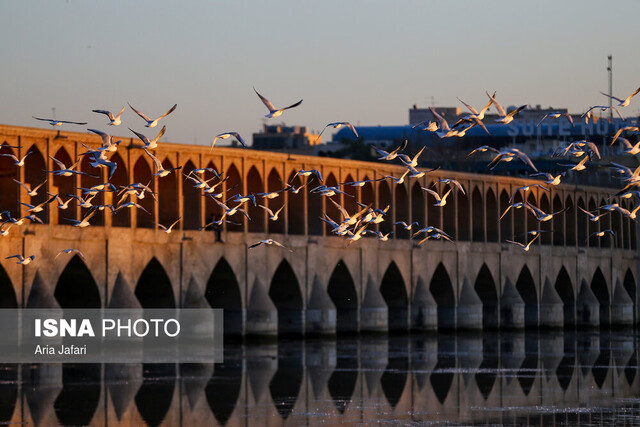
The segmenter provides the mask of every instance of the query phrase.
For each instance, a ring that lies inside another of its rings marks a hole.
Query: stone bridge
[[[286,204],[278,221],[269,221],[263,209],[248,204],[250,221],[240,215],[230,218],[239,224],[225,224],[221,243],[216,242],[215,233],[200,230],[210,215],[217,213],[217,205],[177,173],[161,178],[153,176],[154,166],[132,138],[126,138],[111,158],[118,166],[110,182],[119,187],[134,182],[149,183],[158,195],[138,200],[151,214],[136,209],[120,212],[98,211],[87,228],[72,227],[67,219],[80,219],[87,211],[74,200],[65,211],[52,202],[39,215],[45,223],[14,226],[0,240],[0,306],[5,307],[142,307],[209,306],[225,308],[225,331],[238,334],[292,334],[408,330],[562,327],[634,324],[637,318],[637,224],[614,211],[594,224],[578,207],[592,210],[608,201],[612,189],[560,185],[547,192],[535,188],[514,200],[526,200],[547,212],[570,208],[563,214],[540,224],[524,209],[511,210],[499,221],[514,189],[535,181],[519,178],[440,171],[397,185],[388,180],[368,183],[362,187],[342,186],[349,195],[333,197],[351,213],[357,209],[356,201],[382,208],[391,206],[384,222],[378,225],[381,232],[395,231],[388,242],[366,237],[350,245],[342,238],[331,235],[319,218],[324,210],[333,219],[341,218],[335,207],[324,198],[306,190],[260,201],[274,210]],[[36,204],[47,200],[46,192],[81,195],[81,188],[108,181],[105,171],[91,168],[82,144],[96,148],[101,141],[94,135],[1,125],[0,134],[1,152],[23,156],[30,151],[24,167],[17,168],[9,157],[0,157],[0,210],[10,210],[14,216],[27,214],[22,202]],[[402,175],[404,168],[397,165],[303,156],[221,147],[210,153],[208,147],[163,142],[155,152],[166,168],[181,165],[183,174],[202,167],[214,168],[226,177],[227,196],[280,190],[288,181],[299,187],[308,179],[294,174],[298,169],[319,169],[327,186],[349,181]],[[456,242],[428,241],[420,247],[402,227],[393,227],[396,220],[442,227]],[[459,179],[467,193],[453,192],[444,208],[433,207],[434,200],[420,189],[444,177]],[[56,168],[49,155],[68,165],[80,157],[80,170],[101,176],[53,177],[44,171]],[[526,241],[526,231],[546,229],[527,254],[505,240]],[[265,245],[248,250],[249,245],[269,236],[289,247],[293,252]],[[35,186],[48,180],[32,201],[13,179]],[[37,255],[34,263],[24,267],[4,258],[16,254]],[[93,204],[117,203],[116,195],[108,192],[96,195]],[[169,224],[181,218],[172,235],[163,233],[154,224]],[[616,237],[590,237],[595,230],[614,229]],[[67,248],[80,249],[85,258],[58,253]],[[629,209],[630,201],[611,199]]]

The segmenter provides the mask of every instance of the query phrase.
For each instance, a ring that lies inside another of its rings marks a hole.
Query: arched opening
[[[516,288],[520,294],[525,304],[525,328],[538,328],[538,303],[536,287],[532,276],[526,264],[522,269],[518,277],[516,284]]]
[[[481,193],[477,186],[475,187],[472,193],[472,217],[473,241],[478,242],[484,242],[485,236],[485,217],[484,206]]]
[[[568,209],[565,213],[566,226],[566,230],[565,234],[566,238],[566,246],[576,246],[576,210],[573,204],[572,199],[569,195],[566,199],[565,206]]]
[[[438,330],[447,329],[451,329],[455,328],[456,309],[455,304],[455,293],[450,278],[444,265],[441,262],[436,269],[430,283],[429,289],[437,304]]]
[[[176,172],[173,172],[164,177],[158,177],[158,182],[159,192],[158,196],[159,210],[159,222],[165,226],[168,227],[179,218],[178,184]],[[162,163],[164,169],[174,168],[172,162],[167,158]],[[178,223],[176,227],[181,226]]]
[[[154,198],[149,194],[144,194],[144,199],[137,198],[136,202],[144,208],[147,212],[141,209],[135,208],[136,222],[138,228],[154,228],[155,207]],[[154,182],[151,170],[144,156],[140,156],[134,166],[134,182],[143,184],[149,186],[152,191],[156,191]],[[125,213],[131,209],[126,208],[118,211],[116,215],[127,214]]]
[[[64,363],[62,366],[62,381],[63,387],[56,399],[53,406],[57,417],[61,425],[90,425],[99,403],[100,403],[101,387],[101,365],[93,363],[70,364]]]
[[[201,208],[201,190],[194,187],[195,183],[191,180],[183,180],[182,197],[183,214],[182,225],[184,230],[197,230],[202,227]],[[183,167],[182,171],[185,176],[193,176],[193,170],[197,168],[195,166],[190,159]],[[171,224],[165,224],[167,227]]]
[[[135,396],[135,400],[136,406],[143,420],[151,427],[156,427],[162,424],[171,406],[175,388],[176,368],[176,364],[166,363],[158,364],[153,363],[149,364],[143,364],[143,382]]]
[[[471,223],[470,213],[469,200],[466,194],[461,193],[459,190],[456,194],[458,206],[458,213],[457,217],[458,221],[458,229],[457,240],[462,241],[471,241],[471,230],[470,221]]]
[[[412,187],[411,194],[411,204],[412,222],[417,222],[418,226],[416,228],[412,228],[411,232],[414,233],[418,229],[426,224],[425,219],[425,202],[423,192],[421,189],[421,186],[419,182],[415,182]]]
[[[539,222],[539,228],[544,231],[541,235],[539,239],[542,245],[552,245],[552,225],[553,217],[551,220]],[[540,208],[546,213],[552,213],[550,205],[549,200],[546,194],[542,194],[540,201]]]
[[[508,211],[513,216],[514,230],[514,240],[524,244],[528,243],[525,222],[527,208],[513,208]],[[513,200],[514,203],[523,203],[524,201],[520,192],[518,192],[515,196]],[[506,216],[502,219],[505,220]]]
[[[588,227],[588,247],[599,247],[599,238],[593,234],[598,232],[598,222],[589,221],[587,217]],[[595,202],[593,198],[590,198],[588,205],[588,210],[592,213],[596,213],[597,207]],[[586,216],[586,214],[582,212],[579,213]]]
[[[278,336],[290,334],[302,335],[303,331],[303,300],[298,281],[291,267],[287,261],[283,259],[272,278],[269,290],[269,295],[277,309],[278,313]]]
[[[172,286],[169,278],[165,270],[157,259],[154,257],[149,262],[143,271],[136,285],[135,294],[138,300],[143,308],[176,308]]]
[[[215,365],[214,371],[205,389],[205,393],[208,404],[218,423],[225,425],[231,417],[237,405],[243,381],[243,359],[242,348],[238,346],[231,346],[225,342],[224,349],[224,362]]]
[[[385,273],[382,280],[380,291],[388,307],[388,327],[390,331],[396,330],[401,331],[407,331],[408,327],[408,296],[404,280],[396,264],[392,261]]]
[[[337,333],[354,332],[358,332],[358,299],[353,279],[345,263],[341,259],[335,267],[329,281],[327,291],[336,308],[337,316],[337,320],[336,329]]]
[[[456,202],[458,189],[454,187],[451,191],[451,193],[447,199],[447,202],[445,206],[438,209],[441,209],[443,217],[442,221],[443,223],[443,230],[447,233],[453,238],[457,238],[456,227],[457,220],[456,219]],[[445,193],[449,190],[445,187],[442,191]]]
[[[235,164],[231,164],[227,170],[226,177],[228,178],[224,185],[226,193],[225,197],[228,199],[238,194],[243,195],[244,188],[241,176],[236,167]],[[225,223],[227,231],[236,232],[240,232],[244,231],[244,215],[240,212],[238,212],[229,218],[225,219],[231,222]],[[233,207],[238,203],[230,202]],[[247,204],[243,207],[246,208]]]
[[[428,221],[428,225],[439,228],[442,228],[442,224],[441,213],[442,208],[435,206],[436,200],[434,196],[428,193],[426,197]],[[435,191],[438,191],[437,185],[433,187],[433,183],[431,183],[425,188],[429,188]]]
[[[634,325],[636,324],[637,308],[637,298],[636,283],[633,275],[630,269],[627,269],[624,279],[623,284],[624,287],[633,302]]]
[[[611,220],[611,228],[615,235],[614,242],[615,240],[615,247],[619,249],[623,248],[622,227],[622,214],[615,210],[609,213]],[[618,201],[613,201],[614,204]]]
[[[14,165],[14,161],[10,157],[4,156],[0,156],[0,207],[4,210],[8,210],[13,218],[19,218],[20,214],[19,203],[18,204],[20,188],[13,180],[19,180],[18,168]],[[0,146],[0,154],[12,154],[18,157],[20,156],[5,144]],[[40,191],[47,193],[44,189],[41,189]],[[29,202],[29,200],[22,200],[24,201]]]
[[[486,238],[488,242],[499,242],[499,227],[498,220],[499,216],[497,203],[496,198],[492,189],[489,189],[486,194],[485,198],[486,210]]]
[[[409,225],[411,222],[409,204],[409,200],[406,188],[403,184],[397,184],[395,187],[395,222],[399,221],[403,221]],[[395,227],[395,233],[397,238],[408,239],[410,236],[410,232],[406,230],[400,224]]]
[[[108,161],[110,161],[116,164],[116,168],[109,182],[111,182],[120,192],[120,189],[130,184],[129,179],[128,172],[125,164],[119,153],[115,152]],[[131,222],[130,209],[123,209],[111,214],[111,225],[115,227],[131,227]],[[112,196],[111,204],[116,206],[121,198],[116,193],[112,193],[111,198]],[[131,200],[136,200],[129,196],[123,203],[125,203]]]
[[[600,218],[598,222],[600,231],[611,230],[611,215],[605,215]],[[601,237],[599,241],[600,247],[605,248],[610,248],[615,241],[615,237],[610,236],[609,234],[605,234],[605,236]],[[603,206],[608,203],[605,199],[601,199],[599,206]],[[599,211],[598,214],[603,212]]]
[[[474,285],[474,289],[482,301],[483,309],[483,330],[497,328],[499,324],[499,309],[498,296],[495,282],[491,273],[486,264],[483,264],[479,272]]]
[[[256,204],[263,202],[262,198],[257,197],[255,207],[252,202],[248,202],[244,205],[249,215],[250,219],[248,223],[248,228],[249,232],[262,233],[265,231],[265,210]],[[251,167],[247,175],[247,195],[252,194],[262,193],[265,191],[263,182],[261,176],[256,167]]]
[[[329,197],[325,196],[325,211],[328,216],[334,221],[339,224],[345,219],[338,207],[333,204],[331,200],[337,204],[342,205],[341,196],[338,192],[338,194]],[[337,186],[337,180],[331,172],[325,180],[325,184],[329,187]],[[326,223],[326,234],[331,235],[332,226]],[[321,211],[314,214],[316,215],[321,215]],[[353,214],[351,211],[349,214]]]
[[[300,194],[305,193],[307,198],[307,207],[308,235],[323,235],[325,223],[320,218],[323,216],[324,204],[323,196],[317,193],[311,193],[310,190],[321,184],[316,178],[310,176],[302,179],[307,181],[307,186],[304,190],[300,191]],[[327,202],[327,207],[334,206],[329,202]],[[336,217],[331,219],[336,220]]]
[[[553,246],[563,246],[564,244],[565,231],[564,227],[565,223],[565,216],[567,212],[555,215],[552,220],[553,222]],[[556,194],[553,200],[553,212],[560,212],[563,208],[561,198]]]
[[[296,195],[293,191],[286,192],[287,204],[287,218],[288,234],[301,235],[305,234],[305,221],[306,219],[304,213],[304,197],[308,190],[306,187],[305,189],[298,191]],[[301,177],[295,175],[292,171],[287,182],[298,190],[302,185],[302,181]],[[314,212],[317,221],[321,221],[319,219],[318,210]]]
[[[18,307],[17,297],[11,281],[5,269],[0,264],[0,309],[14,309]]]
[[[636,250],[637,248],[637,225],[635,219],[634,221],[630,221],[630,232],[629,230],[630,236],[630,245],[632,250]]]
[[[204,196],[204,211],[205,219],[204,224],[209,224],[219,215],[221,216],[223,212],[221,207],[216,203],[211,195],[223,193],[225,184],[221,183],[221,180],[213,172],[206,170],[202,175],[204,180],[208,182],[210,187],[215,186],[213,193]],[[207,164],[207,169],[210,169],[214,171],[220,176],[219,170],[215,166],[212,161]],[[225,179],[224,175],[221,179]],[[223,198],[224,198],[224,194],[220,200]]]
[[[271,193],[282,190],[284,187],[281,177],[274,167],[268,175],[267,184],[267,192]],[[278,219],[275,221],[268,219],[268,232],[271,233],[285,234],[285,219],[284,208],[278,215]],[[283,193],[279,193],[278,197],[270,199],[264,198],[258,202],[268,207],[275,213],[283,207],[284,203],[284,198]],[[298,210],[294,215],[303,217]]]
[[[34,188],[41,184],[48,179],[46,171],[47,167],[43,157],[37,147],[34,145],[28,150],[32,153],[25,159],[24,173],[25,183]],[[51,188],[51,182],[44,184],[38,192],[37,196],[33,197],[27,202],[35,206],[44,202],[48,199],[47,191],[51,192],[55,192],[55,189]],[[43,211],[36,214],[45,224],[49,222],[49,204]],[[75,205],[75,201],[70,201],[70,208]]]
[[[67,264],[59,278],[55,287],[54,296],[62,308],[76,309],[81,308],[100,308],[102,304],[100,294],[96,283],[91,273],[79,255],[75,254]]]
[[[297,401],[301,386],[304,374],[304,369],[301,363],[304,359],[302,341],[280,343],[278,347],[278,368],[270,382],[269,388],[272,399],[277,410],[282,419],[285,420],[290,416]]]
[[[535,215],[528,209],[522,209],[526,211],[527,225],[527,232],[529,232],[540,229],[540,224]],[[528,203],[533,206],[538,206],[535,195],[530,191],[527,198]],[[525,241],[528,241],[528,236],[525,236]],[[534,244],[536,245],[540,243],[537,241]]]
[[[76,175],[74,174],[70,176],[53,175],[53,185],[51,192],[60,196],[67,195],[76,195]],[[75,200],[69,203],[69,208],[63,211],[59,214],[57,223],[67,225],[71,224],[70,220],[78,219],[76,217]],[[68,168],[72,166],[73,162],[64,147],[61,147],[56,153],[54,157],[61,162]],[[54,171],[61,170],[56,163],[52,161],[52,170]]]
[[[512,229],[513,218],[512,217],[513,214],[510,208],[505,215],[504,213],[510,205],[509,200],[509,196],[507,192],[503,190],[500,195],[500,216],[504,215],[500,220],[500,237],[503,242],[507,240],[513,240]]]
[[[392,198],[390,189],[388,184],[386,180],[384,180],[379,183],[378,188],[378,203],[379,209],[383,209],[387,206],[392,206]],[[379,229],[383,234],[387,234],[393,230],[393,211],[388,211],[384,221],[379,224]]]
[[[591,289],[598,300],[600,304],[600,325],[610,325],[610,296],[607,283],[603,274],[599,267],[598,267],[595,272],[591,282]]]
[[[205,297],[212,308],[219,308],[223,309],[223,319],[224,333],[232,335],[242,334],[243,316],[241,292],[234,272],[229,264],[223,256],[217,263],[208,280],[205,292]]]
[[[89,175],[80,175],[80,186],[85,189],[88,189],[96,185],[100,185],[104,182],[102,178],[103,173],[101,168],[93,168],[90,164],[91,158],[86,155],[81,158],[80,170]],[[104,226],[104,210],[97,210],[93,217],[90,220],[91,225]],[[104,192],[99,191],[96,195],[91,198],[91,204],[94,206],[100,206],[104,205]],[[81,216],[84,217],[90,213],[92,209],[81,208]]]
[[[555,282],[555,289],[563,302],[564,320],[564,325],[566,328],[575,326],[575,296],[573,286],[569,274],[563,265],[560,271]]]
[[[587,223],[588,219],[586,214],[581,210],[583,209],[587,210],[583,200],[581,197],[579,197],[577,203],[578,208],[576,213],[577,217],[578,241],[578,246],[586,246],[588,242],[587,227]]]
[[[350,185],[345,185],[340,188],[347,194],[343,196],[343,205],[347,212],[352,215],[356,212],[360,210],[360,208],[357,204],[357,187]],[[354,181],[351,175],[347,175],[345,182],[352,182]]]
[[[625,215],[622,218],[622,224],[623,226],[622,235],[623,249],[630,249],[630,234],[629,232],[631,219]],[[623,201],[622,206],[625,209],[630,210],[634,209],[630,205]]]
[[[367,206],[371,205],[372,210],[376,208],[375,201],[375,195],[373,185],[371,182],[367,182],[361,187],[360,194],[361,203]],[[366,175],[365,180],[369,179]],[[380,209],[384,209],[383,205]]]

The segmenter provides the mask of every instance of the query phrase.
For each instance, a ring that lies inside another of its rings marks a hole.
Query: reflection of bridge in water
[[[439,171],[401,185],[391,185],[386,181],[370,183],[361,188],[344,187],[351,197],[336,197],[351,213],[356,210],[356,201],[382,208],[391,205],[386,221],[379,225],[380,232],[396,231],[390,242],[366,238],[346,248],[345,241],[330,234],[319,218],[324,210],[333,218],[340,218],[334,207],[320,196],[301,191],[267,201],[273,210],[287,203],[280,220],[270,223],[261,208],[249,206],[250,220],[238,225],[227,224],[223,234],[224,244],[215,244],[214,233],[198,231],[209,214],[216,212],[215,204],[174,174],[164,178],[152,177],[152,164],[140,149],[127,149],[128,139],[110,159],[119,165],[111,181],[118,186],[134,182],[149,182],[158,194],[157,202],[148,196],[138,201],[153,214],[131,211],[114,214],[99,210],[86,230],[69,226],[65,218],[79,218],[86,212],[73,200],[64,212],[51,203],[41,215],[46,223],[15,227],[1,241],[0,258],[17,253],[38,254],[37,262],[25,268],[3,260],[0,269],[0,306],[135,307],[213,306],[225,309],[225,331],[232,333],[263,334],[349,331],[424,330],[435,329],[630,324],[637,318],[637,226],[615,211],[593,224],[577,207],[592,210],[605,203],[611,190],[591,187],[557,186],[549,193],[536,189],[526,194],[526,200],[548,212],[570,207],[567,212],[539,225],[525,209],[513,210],[499,220],[513,190],[531,180]],[[202,167],[213,167],[229,178],[225,188],[244,194],[280,190],[288,180],[300,186],[305,178],[293,176],[298,169],[320,169],[327,185],[352,180],[373,179],[385,175],[399,176],[405,169],[394,165],[300,156],[220,147],[211,155],[207,147],[162,143],[156,153],[166,167],[183,164],[183,173]],[[30,151],[25,167],[17,169],[7,157],[0,158],[0,206],[18,215],[26,210],[16,202],[28,200],[11,179],[15,178],[35,186],[48,178],[43,170],[54,169],[49,154],[68,164],[83,150],[81,143],[96,147],[99,139],[87,134],[65,133],[66,138],[57,138],[54,131],[0,125],[0,144],[22,146],[21,150],[1,149],[21,156]],[[91,168],[85,156],[79,169],[103,175],[99,177],[51,177],[45,186],[49,192],[80,195],[80,189],[106,181],[106,173]],[[456,244],[431,240],[418,248],[406,231],[391,224],[401,220],[439,226],[455,237]],[[461,180],[468,194],[456,193],[443,209],[433,207],[433,201],[420,190],[445,175]],[[554,233],[544,233],[528,254],[503,242],[508,239],[524,240],[526,232],[540,227]],[[262,246],[248,251],[247,246],[268,235],[294,249],[294,253]],[[154,222],[168,224],[181,217],[180,229],[169,236],[154,228]],[[60,250],[72,247],[82,251],[87,259],[61,257],[53,261]],[[596,230],[614,229],[617,239],[588,237]],[[115,203],[115,196],[108,192],[95,197],[94,204]],[[47,199],[43,190],[32,202],[37,204]],[[614,200],[628,209],[627,200]]]
[[[639,416],[637,344],[633,335],[549,333],[539,335],[519,333],[409,337],[290,341],[254,346],[227,345],[224,365],[4,365],[0,387],[0,419],[39,425],[143,425],[232,425],[277,424],[304,425],[378,422],[382,420],[403,420],[407,422],[500,423],[523,425],[613,425],[610,417],[619,421]]]

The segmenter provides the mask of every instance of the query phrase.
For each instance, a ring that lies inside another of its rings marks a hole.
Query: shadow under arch
[[[278,367],[269,384],[269,388],[272,399],[277,410],[282,419],[285,420],[290,416],[297,401],[300,391],[304,374],[304,368],[302,364],[304,357],[303,343],[299,340],[293,340],[278,343]]]
[[[59,278],[54,291],[54,296],[62,308],[101,308],[101,299],[98,287],[91,273],[77,253],[67,264]]]
[[[391,337],[388,342],[389,354],[388,362],[384,372],[380,379],[380,384],[386,399],[390,405],[394,410],[402,397],[407,381],[409,370],[409,360],[408,355],[410,354],[409,341],[406,336]]]
[[[176,304],[170,279],[165,270],[157,259],[154,256],[149,262],[143,271],[136,285],[135,294],[143,308],[176,308]]]
[[[516,282],[516,288],[520,294],[525,304],[525,328],[538,328],[538,298],[535,283],[531,274],[526,264],[521,271]]]
[[[498,296],[494,279],[487,265],[483,264],[474,283],[474,289],[482,301],[483,311],[482,321],[484,330],[497,328],[499,324],[499,311]]]
[[[76,195],[76,188],[75,180],[77,175],[68,176],[57,175],[53,175],[52,181],[53,187],[57,187],[57,194],[61,195]],[[76,219],[76,201],[72,200],[69,204],[69,208],[58,212],[58,217],[57,224],[63,225],[67,225],[71,224],[70,220]],[[53,157],[64,164],[67,168],[74,164],[65,148],[61,146]],[[52,171],[61,170],[56,163],[52,161]]]
[[[127,168],[120,154],[116,152],[111,156],[110,161],[116,164],[116,169],[109,181],[117,188],[120,188],[126,186],[130,183]],[[115,227],[131,227],[131,209],[122,209],[117,212],[111,214],[111,224]],[[112,194],[112,199],[111,203],[115,206],[121,197],[116,194]],[[122,202],[125,203],[129,200],[127,199]]]
[[[590,287],[600,304],[600,325],[610,325],[610,296],[606,280],[599,266],[594,273]]]
[[[34,188],[48,179],[47,174],[45,171],[47,169],[45,161],[42,154],[35,144],[27,151],[32,153],[25,159],[24,174],[25,183]],[[49,196],[45,192],[50,189],[51,183],[47,182],[41,188],[41,189],[35,197],[31,198],[30,204],[37,205],[46,201]],[[45,208],[42,212],[38,213],[37,215],[45,224],[49,222],[49,209]],[[69,204],[69,209],[72,209],[75,205],[75,200],[72,200]]]
[[[269,289],[269,295],[277,309],[278,313],[278,336],[290,334],[301,335],[303,332],[303,298],[300,289],[299,283],[293,270],[287,260],[283,259],[273,275]]]
[[[208,280],[205,292],[205,297],[212,308],[219,308],[223,309],[223,314],[224,334],[238,335],[243,333],[243,314],[241,293],[239,285],[233,270],[223,256],[217,263]]]
[[[205,395],[209,406],[216,419],[221,425],[225,425],[232,415],[238,402],[242,385],[242,356],[242,347],[238,346],[232,346],[225,344],[224,353],[224,362],[215,365],[214,371],[205,388]]]
[[[555,286],[556,291],[562,300],[563,301],[564,323],[565,328],[575,326],[575,296],[572,282],[568,273],[563,265],[559,272],[555,282]]]
[[[18,218],[20,214],[20,206],[18,202],[21,189],[13,180],[19,180],[18,168],[14,163],[13,159],[7,156],[0,156],[0,207],[4,210],[8,210],[13,218]],[[4,143],[0,147],[0,154],[12,154],[18,157],[16,153]]]
[[[631,269],[627,269],[624,277],[623,284],[624,287],[631,299],[633,303],[633,313],[634,325],[636,324],[637,314],[636,312],[637,308],[637,293],[636,282]]]
[[[182,184],[182,195],[183,217],[183,229],[188,230],[198,230],[202,225],[202,216],[201,211],[202,201],[201,190],[195,188],[192,180],[185,180]],[[185,176],[189,176],[196,167],[190,159],[183,167],[182,172]]]
[[[337,333],[354,333],[358,331],[358,299],[353,279],[345,263],[341,260],[336,264],[329,281],[327,291],[336,308],[337,315],[336,330]]]
[[[456,324],[456,318],[455,295],[451,281],[447,271],[443,264],[439,263],[433,276],[430,283],[429,289],[437,304],[438,329],[454,329]]]
[[[12,309],[18,308],[18,303],[16,294],[11,281],[5,269],[0,264],[0,308]]]
[[[176,374],[176,365],[169,363],[148,363],[143,365],[143,381],[135,397],[135,404],[143,420],[151,427],[156,427],[162,424],[171,406],[175,388]]]
[[[149,194],[145,194],[144,199],[137,198],[136,203],[140,204],[147,212],[141,209],[136,209],[136,227],[141,228],[155,228],[154,219],[155,205],[153,197]],[[152,172],[144,156],[140,156],[135,163],[133,171],[134,175],[134,182],[140,183],[149,186],[152,191],[156,191],[152,174]],[[121,215],[120,211],[115,215]]]
[[[353,345],[353,341],[338,338],[336,345],[336,366],[328,380],[327,387],[336,408],[340,414],[344,414],[349,404],[352,400],[358,377],[358,368],[359,354],[357,345]]]
[[[380,286],[380,291],[388,307],[388,325],[389,331],[407,331],[408,327],[408,306],[409,302],[404,280],[395,262],[393,260],[386,270]]]

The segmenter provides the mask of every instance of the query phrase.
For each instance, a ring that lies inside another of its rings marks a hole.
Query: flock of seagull
[[[213,168],[200,168],[183,175],[206,197],[210,197],[221,209],[222,214],[200,230],[220,227],[238,213],[250,218],[245,206],[249,203],[264,209],[270,221],[277,221],[284,205],[275,212],[258,201],[273,199],[288,191],[296,195],[305,187],[310,186],[308,192],[326,197],[341,216],[332,218],[324,211],[320,219],[328,225],[334,235],[344,237],[349,245],[369,234],[385,242],[393,232],[384,234],[374,228],[386,219],[390,206],[380,209],[356,201],[358,208],[356,212],[350,212],[331,197],[340,194],[353,197],[340,188],[346,186],[361,187],[370,182],[389,180],[396,184],[403,184],[406,179],[419,178],[437,169],[417,169],[424,147],[412,157],[401,152],[408,146],[405,142],[389,152],[374,146],[379,161],[389,162],[398,159],[407,170],[399,177],[385,176],[378,179],[344,182],[334,186],[326,186],[319,170],[298,170],[283,189],[266,193],[227,195],[234,187],[224,190],[222,184],[228,180]],[[87,129],[101,137],[103,145],[95,150],[83,144],[87,150],[79,156],[89,156],[92,168],[105,168],[108,172],[107,182],[88,188],[80,188],[82,195],[47,193],[49,197],[38,205],[20,202],[29,214],[21,218],[13,218],[8,210],[0,212],[0,237],[8,235],[11,228],[24,224],[26,220],[43,223],[37,214],[45,209],[46,205],[56,202],[59,210],[67,209],[71,200],[76,199],[81,207],[90,209],[81,220],[68,219],[74,227],[84,228],[90,226],[90,219],[99,211],[107,209],[114,213],[124,209],[140,209],[151,214],[136,202],[148,196],[156,198],[156,193],[146,183],[132,183],[117,189],[110,181],[118,165],[108,159],[107,154],[116,152],[121,141],[114,141],[112,136],[100,130]],[[493,153],[494,157],[487,167],[493,170],[499,163],[520,160],[531,168],[534,173],[529,176],[544,176],[544,185],[557,186],[568,171],[583,171],[587,161],[601,157],[596,145],[591,141],[581,140],[572,142],[556,151],[555,155],[581,158],[577,164],[565,164],[568,170],[555,176],[538,170],[527,154],[515,148],[498,149],[485,145],[472,150],[467,157],[480,153]],[[527,105],[522,105],[507,113],[496,99],[496,91],[492,95],[487,92],[488,102],[479,112],[473,107],[458,98],[470,112],[451,126],[435,108],[430,108],[434,120],[428,120],[412,126],[425,131],[435,132],[439,138],[463,137],[470,128],[478,126],[489,133],[484,123],[485,114],[493,104],[498,112],[497,123],[508,125]],[[500,220],[512,209],[525,209],[532,213],[539,223],[545,222],[569,209],[548,213],[526,201],[514,202],[515,196],[536,187],[548,192],[549,188],[541,184],[532,184],[515,189],[511,196],[509,203]],[[154,162],[156,172],[152,175],[161,178],[180,170],[182,166],[165,169],[161,161],[150,152],[158,147],[160,139],[167,129],[165,125],[153,139],[129,128],[143,144],[139,147]],[[418,246],[431,239],[453,241],[452,237],[440,228],[427,225],[421,227],[418,222],[407,223],[400,220],[392,224],[412,232],[411,239],[421,236]],[[613,171],[622,174],[625,187],[614,195],[623,198],[640,197],[640,166],[633,171],[622,165],[610,162]],[[444,207],[454,188],[466,195],[463,185],[455,179],[444,178],[433,183],[431,188],[420,187],[434,199],[436,207]],[[596,212],[582,210],[593,223],[612,211],[616,211],[635,221],[640,205],[630,211],[614,203],[599,207]],[[612,109],[622,118],[619,109],[628,106],[632,98],[640,92],[640,88],[624,99],[602,94],[618,102],[617,106],[592,106],[582,117],[586,122],[593,120],[592,111]],[[100,178],[77,169],[81,159],[68,166],[55,157],[49,156],[58,168],[44,172],[57,176],[87,175]],[[634,155],[640,152],[640,142],[634,145],[621,136],[623,131],[640,132],[638,127],[629,126],[619,129],[612,138],[611,145],[619,140],[625,147],[624,153]],[[269,111],[265,118],[279,117],[288,109],[298,107],[302,100],[283,108],[277,108],[254,88],[256,94]],[[177,103],[165,113],[155,118],[150,117],[128,104],[135,113],[145,121],[144,127],[154,128],[177,108]],[[92,199],[100,192],[112,192],[118,200],[114,205],[93,205]],[[96,109],[91,112],[105,115],[109,118],[108,126],[120,126],[126,105],[116,115],[107,110]],[[527,233],[532,238],[524,243],[506,240],[527,252],[543,230],[534,230]],[[215,136],[211,145],[212,151],[218,139],[234,138],[246,148],[246,143],[238,132],[224,132]],[[30,198],[36,197],[47,180],[34,187],[14,179]],[[328,128],[348,127],[357,138],[357,130],[350,122],[336,121],[326,125],[318,137]],[[294,251],[274,239],[268,238],[251,244],[249,248],[265,245],[271,245]],[[541,118],[538,125],[548,118],[565,118],[573,125],[573,118],[567,112],[551,112]],[[65,124],[84,125],[88,123],[33,117],[37,120],[48,122],[52,127]],[[35,260],[35,255],[16,254],[5,258],[16,258],[18,264],[27,265]],[[21,159],[9,153],[0,155],[12,158],[16,167],[23,167],[30,150]],[[168,235],[182,219],[178,218],[169,226],[155,224]],[[590,237],[616,236],[612,229],[592,233]],[[55,258],[65,254],[76,254],[85,258],[79,250],[72,248],[60,251]],[[296,188],[293,182],[297,175],[307,180]],[[440,182],[446,191],[439,193],[433,189]],[[214,178],[204,179],[204,172],[212,173]],[[314,179],[318,185],[310,187]]]

